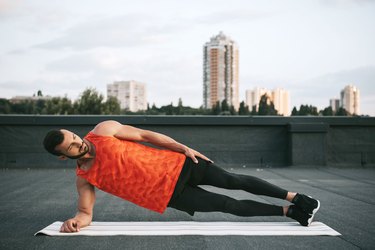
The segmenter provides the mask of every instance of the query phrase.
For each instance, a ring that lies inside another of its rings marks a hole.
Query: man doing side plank
[[[303,194],[288,191],[256,177],[231,173],[224,170],[216,165],[207,157],[163,134],[137,128],[114,121],[105,121],[100,123],[82,139],[73,132],[63,129],[48,132],[44,140],[44,146],[46,150],[64,160],[68,158],[77,160],[76,174],[77,178],[76,182],[78,193],[78,211],[75,217],[65,221],[59,231],[64,232],[78,232],[81,228],[89,225],[93,217],[93,209],[95,201],[95,187],[145,208],[162,214],[168,206],[188,213],[193,216],[195,212],[211,212],[216,211],[241,216],[287,216],[297,221],[304,226],[310,225],[316,212],[320,207],[319,201]],[[237,200],[227,196],[207,191],[198,186],[207,185],[234,190],[243,190],[256,195],[263,195],[286,200],[294,204],[288,206],[280,206],[262,203],[251,200]],[[144,145],[138,142],[148,142],[160,148],[155,148]]]

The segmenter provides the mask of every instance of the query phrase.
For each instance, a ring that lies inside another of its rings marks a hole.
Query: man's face
[[[63,129],[61,129],[61,131],[64,135],[64,139],[62,143],[58,145],[57,145],[55,149],[62,153],[65,156],[71,159],[78,159],[82,157],[89,152],[89,146],[78,136],[74,133],[70,131]]]

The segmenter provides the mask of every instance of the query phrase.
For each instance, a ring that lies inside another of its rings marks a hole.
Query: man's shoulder
[[[105,136],[112,136],[115,134],[116,130],[116,129],[119,125],[119,123],[115,121],[111,120],[107,120],[99,123],[95,126],[95,128],[90,132],[96,135]]]

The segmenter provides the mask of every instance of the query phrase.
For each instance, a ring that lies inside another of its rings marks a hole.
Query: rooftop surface
[[[294,168],[267,168],[263,169],[249,168],[227,169],[232,172],[256,176],[289,190],[308,194],[318,198],[321,202],[321,208],[315,218],[343,234],[335,237],[329,236],[144,236],[80,237],[63,237],[33,236],[35,232],[56,221],[63,221],[74,216],[76,210],[75,169],[0,169],[0,249],[160,249],[318,249],[374,249],[375,245],[374,235],[375,231],[375,169],[334,168],[324,167]],[[162,215],[147,210],[97,190],[97,198],[94,213],[94,221],[252,221],[291,221],[285,217],[241,217],[220,213],[197,213],[192,217],[185,213],[170,208]],[[204,187],[240,199],[254,199],[260,201],[283,205],[288,202],[262,196],[257,196],[240,191],[231,191],[209,187]]]

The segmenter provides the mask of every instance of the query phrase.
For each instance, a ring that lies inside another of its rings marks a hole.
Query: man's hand
[[[196,157],[198,157],[202,159],[210,162],[213,163],[213,161],[208,158],[204,155],[195,150],[192,149],[188,147],[186,147],[185,154],[186,156],[191,158],[192,159],[194,163],[198,163],[198,161]]]
[[[60,232],[70,233],[75,232],[79,232],[81,227],[80,223],[77,219],[73,218],[64,222],[60,229]]]

